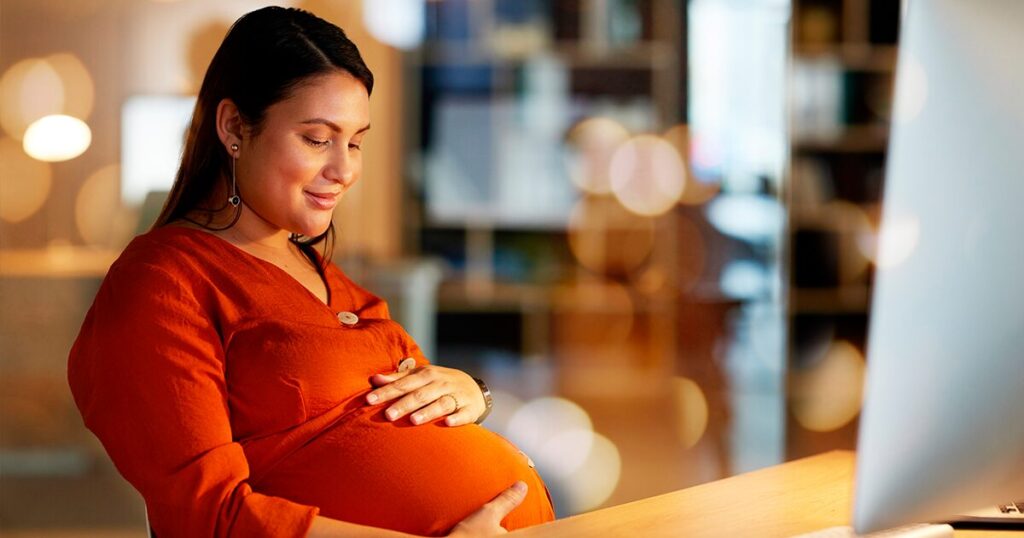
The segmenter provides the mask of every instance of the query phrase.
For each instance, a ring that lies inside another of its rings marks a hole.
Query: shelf
[[[805,136],[795,139],[793,143],[794,151],[800,153],[886,153],[888,146],[889,134],[889,126],[882,124],[877,125],[851,125],[843,127],[835,136]]]
[[[583,42],[563,41],[554,42],[525,53],[511,53],[488,49],[487,45],[471,48],[461,41],[434,41],[425,44],[419,62],[426,66],[471,66],[475,65],[506,68],[517,68],[545,51],[570,68],[600,68],[633,70],[669,68],[678,55],[672,44],[664,41],[648,41],[626,46],[616,46],[600,47]]]
[[[72,278],[89,277],[102,278],[107,272],[110,266],[121,252],[114,250],[72,246],[54,246],[47,248],[19,250],[0,250],[0,276],[7,278],[11,277],[46,278]]]
[[[869,232],[874,233],[879,221],[881,212],[881,202],[854,203],[845,201],[827,203],[816,207],[793,207],[791,211],[790,225],[792,230],[825,230],[840,233],[858,233]]]
[[[849,285],[844,287],[815,289],[805,288],[792,290],[790,296],[790,309],[793,314],[841,314],[866,312],[870,305],[870,287],[866,285]]]
[[[848,70],[885,73],[894,71],[897,59],[897,47],[893,45],[878,45],[867,43],[845,43],[841,44],[795,44],[794,49],[794,57],[796,61],[810,61],[833,60],[838,62]]]

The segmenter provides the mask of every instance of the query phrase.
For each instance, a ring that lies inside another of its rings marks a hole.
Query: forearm
[[[387,538],[409,538],[413,535],[391,530],[355,524],[341,521],[320,516],[316,516],[306,538],[344,538],[348,537]]]

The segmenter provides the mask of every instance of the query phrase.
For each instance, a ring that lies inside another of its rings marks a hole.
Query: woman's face
[[[369,125],[369,104],[367,91],[363,84],[346,72],[337,72],[316,77],[295,89],[289,97],[268,107],[260,133],[243,139],[236,164],[236,174],[239,192],[244,203],[270,227],[310,236],[321,235],[330,224],[334,208],[344,194],[360,177],[362,168],[361,145]]]

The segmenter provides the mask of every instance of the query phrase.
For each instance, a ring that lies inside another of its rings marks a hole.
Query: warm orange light
[[[58,53],[46,57],[45,61],[50,65],[60,78],[63,87],[64,103],[60,113],[82,119],[88,119],[93,110],[95,89],[92,76],[78,57],[70,53]]]
[[[677,248],[675,256],[676,260],[676,271],[679,289],[683,291],[689,291],[699,282],[705,269],[707,254],[706,242],[699,226],[691,219],[681,213],[674,216],[676,231],[675,235]]]
[[[583,191],[594,194],[605,194],[611,192],[611,184],[609,176],[610,160],[616,149],[630,137],[629,131],[619,123],[609,118],[594,117],[583,120],[571,129],[567,137],[567,145],[569,149],[569,175],[574,184]]]
[[[86,123],[77,118],[64,115],[49,115],[41,118],[32,123],[24,133],[23,148],[28,155],[38,160],[52,162],[66,161],[77,157],[86,151],[91,144],[92,136],[91,131]]]
[[[840,259],[840,280],[844,283],[861,281],[864,274],[871,262],[871,258],[867,255],[865,247],[865,240],[873,237],[873,226],[870,218],[861,206],[845,201],[833,201],[822,206],[820,213],[823,225],[835,228],[839,233],[841,244],[841,250],[844,254]]]
[[[673,401],[675,405],[676,419],[675,423],[677,436],[684,448],[691,448],[697,444],[703,436],[708,422],[708,406],[706,398],[702,389],[694,380],[684,377],[672,377],[671,384]]]
[[[22,151],[21,144],[11,138],[1,138],[0,143],[0,217],[5,221],[13,223],[20,222],[32,216],[43,206],[50,192],[52,179],[52,172],[50,164],[32,159]]]
[[[604,281],[595,279],[581,282],[556,289],[554,294],[556,315],[555,328],[558,334],[558,340],[570,347],[576,347],[608,350],[626,342],[630,335],[634,324],[635,304],[629,292],[624,286],[613,281]]]
[[[834,342],[818,362],[807,370],[794,372],[792,382],[791,409],[796,420],[805,428],[812,431],[823,432],[836,430],[851,422],[858,414],[861,408],[862,390],[865,367],[863,356],[852,344],[841,340]]]
[[[32,58],[17,62],[6,71],[0,79],[0,125],[9,136],[20,141],[29,125],[40,118],[49,115],[62,113],[65,102],[65,93],[64,86],[59,74],[49,62],[36,58]]]
[[[665,213],[678,202],[682,194],[686,178],[685,168],[679,152],[669,143],[660,137],[649,135],[639,135],[621,144],[615,151],[609,164],[609,174],[612,190],[624,207],[639,215],[648,216],[656,216]]]
[[[651,252],[655,240],[654,223],[650,219],[630,213],[613,199],[606,197],[584,197],[577,202],[570,215],[568,237],[570,249],[581,265],[601,274],[618,275],[628,273],[644,262]]]
[[[82,185],[76,197],[75,204],[75,220],[78,231],[87,244],[98,245],[110,245],[115,220],[115,216],[119,213],[120,167],[116,165],[109,165],[98,170],[89,176]]]

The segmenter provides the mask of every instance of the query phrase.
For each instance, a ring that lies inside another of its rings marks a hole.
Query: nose
[[[324,170],[324,174],[327,179],[340,183],[345,187],[349,187],[358,179],[359,163],[358,156],[353,154],[346,146],[336,151],[332,152],[331,160],[327,164]]]

